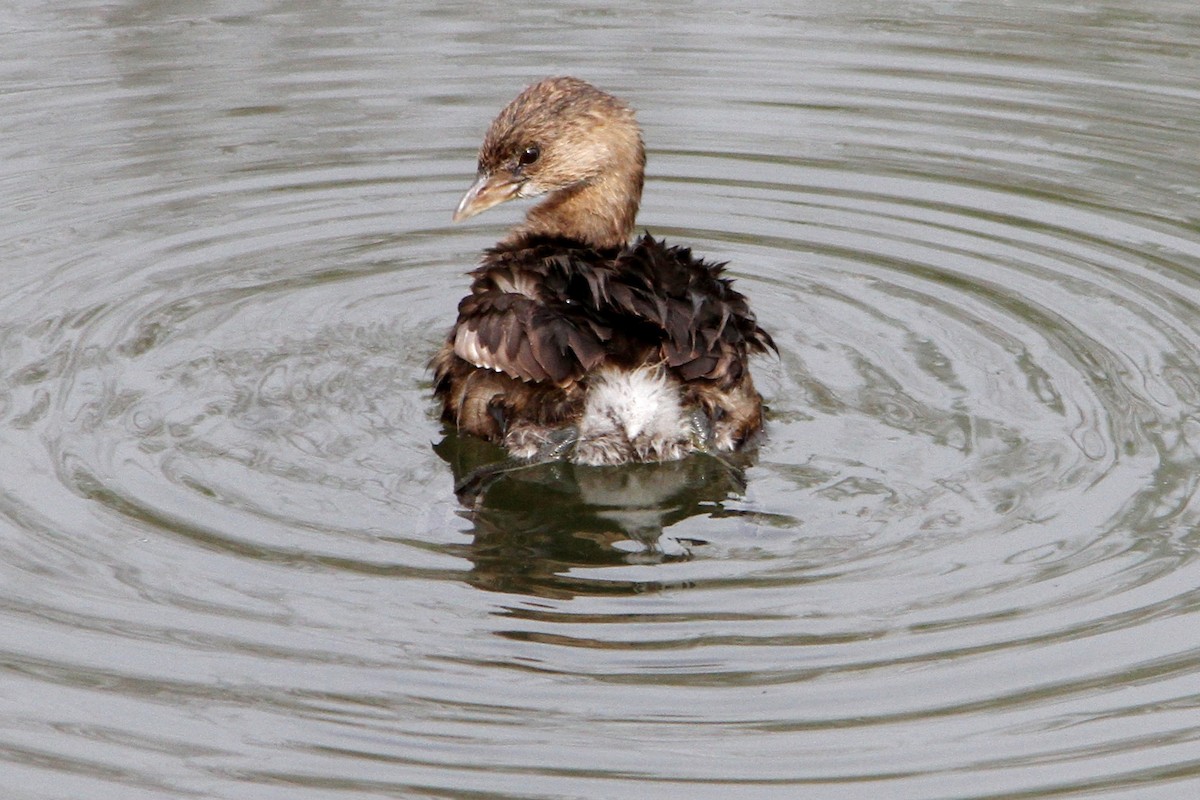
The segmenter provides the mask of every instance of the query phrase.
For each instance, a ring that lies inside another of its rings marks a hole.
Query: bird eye
[[[518,161],[521,166],[526,166],[535,162],[540,156],[540,150],[536,145],[525,148],[520,155]]]

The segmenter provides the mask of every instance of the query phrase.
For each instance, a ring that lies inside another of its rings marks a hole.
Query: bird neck
[[[576,240],[598,249],[620,247],[626,244],[632,235],[641,197],[644,178],[644,156],[631,160],[627,167],[610,170],[591,180],[552,193],[529,211],[525,221],[512,232],[510,238],[526,235],[560,236]]]

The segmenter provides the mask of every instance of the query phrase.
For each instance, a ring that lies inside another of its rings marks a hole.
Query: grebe
[[[694,452],[728,452],[738,449],[763,427],[763,406],[748,369],[749,355],[776,348],[729,279],[721,276],[724,265],[704,262],[685,248],[668,246],[646,234],[630,243],[643,186],[646,151],[632,110],[616,98],[576,78],[555,77],[530,85],[503,109],[488,129],[479,153],[477,177],[452,216],[458,222],[511,199],[545,196],[505,238],[485,253],[446,342],[431,362],[443,418],[462,431],[503,445],[514,457],[538,460],[561,458],[587,465],[676,460]]]

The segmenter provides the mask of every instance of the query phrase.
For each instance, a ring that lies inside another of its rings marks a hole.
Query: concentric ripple
[[[0,65],[7,89],[0,180],[13,213],[0,226],[5,265],[0,305],[0,667],[0,788],[12,798],[646,797],[753,798],[1184,798],[1200,790],[1200,581],[1197,486],[1200,469],[1200,170],[1196,11],[1164,0],[1130,11],[1031,4],[896,6],[854,2],[794,15],[754,5],[710,13],[671,3],[613,13],[548,3],[490,9],[361,2],[260,7],[125,3],[11,10]],[[534,76],[570,72],[596,81],[639,107],[651,158],[642,225],[729,266],[781,351],[754,368],[770,410],[768,438],[747,458],[608,469],[547,465],[502,476],[474,498],[455,497],[456,482],[499,453],[438,425],[426,372],[479,251],[521,213],[515,207],[452,229],[448,214],[469,181],[478,135],[501,102]]]

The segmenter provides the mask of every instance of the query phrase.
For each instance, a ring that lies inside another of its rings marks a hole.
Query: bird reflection
[[[474,524],[468,556],[474,564],[470,582],[490,590],[559,597],[582,594],[629,593],[655,588],[644,581],[605,581],[580,572],[592,568],[685,559],[702,540],[672,536],[668,529],[683,520],[697,515],[724,516],[723,502],[744,492],[749,455],[739,454],[736,461],[701,454],[679,461],[606,467],[584,466],[563,460],[515,465],[504,457],[503,449],[476,438],[451,431],[433,449],[453,470],[464,515]]]

